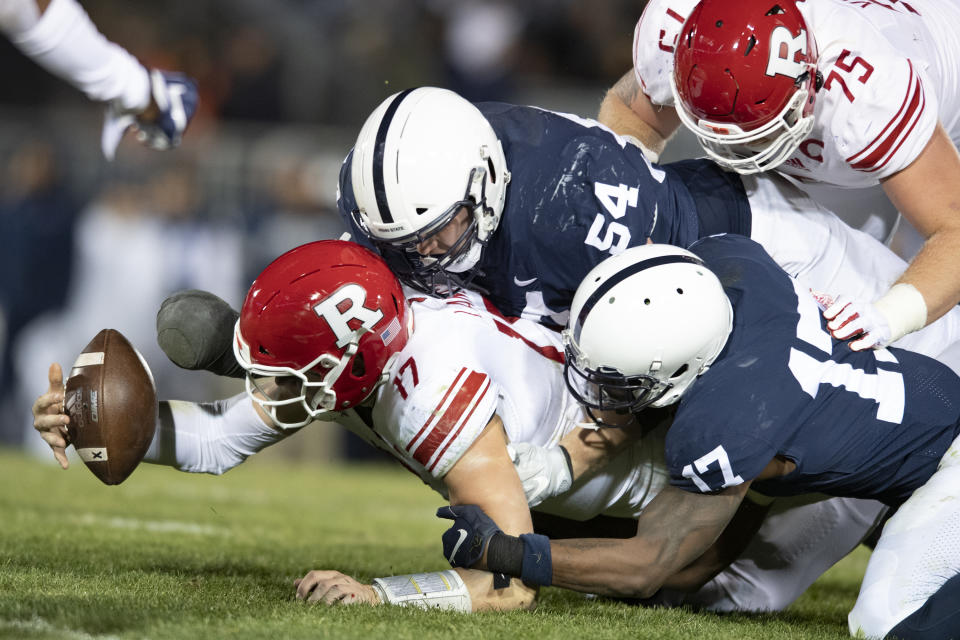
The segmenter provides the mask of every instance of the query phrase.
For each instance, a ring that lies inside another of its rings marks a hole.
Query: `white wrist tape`
[[[659,162],[659,154],[645,145],[637,137],[627,134],[621,134],[622,137],[632,144],[640,148],[643,154],[651,163],[655,163]]]
[[[157,429],[144,461],[174,467],[182,471],[220,475],[233,468],[258,451],[283,439],[286,434],[263,423],[246,394],[242,393],[227,399],[209,403],[197,403],[178,401],[161,401]]]
[[[457,572],[452,570],[446,570],[440,572],[424,573],[376,578],[373,582],[373,587],[383,602],[395,605],[431,609],[435,608],[470,613],[472,609],[471,599],[467,587]]]
[[[11,34],[10,39],[22,52],[48,71],[71,83],[93,100],[102,102],[113,101],[123,110],[141,111],[149,105],[150,89],[148,72],[135,57],[118,45],[107,40],[98,30],[76,0],[53,0],[36,24],[22,33]]]
[[[894,342],[907,334],[922,328],[926,325],[928,312],[926,302],[922,295],[913,285],[906,283],[900,283],[892,286],[888,292],[874,303],[875,308],[887,319],[891,332],[890,342]]]

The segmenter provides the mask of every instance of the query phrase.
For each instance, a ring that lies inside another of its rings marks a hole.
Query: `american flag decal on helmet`
[[[389,345],[395,338],[399,334],[401,329],[401,325],[398,317],[394,317],[383,332],[380,335],[381,340],[385,346]]]

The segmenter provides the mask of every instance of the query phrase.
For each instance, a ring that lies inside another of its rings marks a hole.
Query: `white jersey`
[[[372,415],[372,429],[353,411],[348,419],[337,420],[368,441],[393,455],[431,487],[445,495],[442,478],[476,440],[495,413],[502,421],[509,441],[551,446],[586,419],[585,413],[566,388],[563,378],[563,350],[559,334],[535,322],[503,317],[477,293],[462,291],[449,299],[435,299],[416,294],[410,299],[416,331],[393,365],[388,382],[379,389]],[[600,513],[635,518],[646,503],[667,483],[663,453],[664,427],[619,455],[600,472],[575,484],[572,490],[539,506],[539,510],[583,521]]]
[[[939,119],[956,145],[960,138],[960,0],[801,0],[797,5],[814,34],[819,51],[818,69],[825,81],[816,99],[813,129],[794,154],[777,169],[803,182],[821,182],[849,188],[869,187],[910,165],[926,146]],[[674,106],[668,78],[672,72],[674,44],[684,21],[698,2],[694,0],[650,0],[637,24],[634,39],[634,69],[641,87],[654,104]]]
[[[472,444],[495,413],[502,419],[509,441],[553,445],[587,417],[564,385],[560,335],[530,320],[505,318],[476,293],[464,291],[444,301],[409,292],[416,330],[392,366],[389,381],[379,389],[373,410],[348,410],[336,420],[377,447],[387,451],[441,495],[447,495],[441,479]],[[810,504],[778,500],[756,537],[757,541],[734,564],[693,594],[663,594],[671,604],[689,603],[716,610],[764,611],[781,609],[795,600],[820,574],[848,553],[867,533],[884,506],[874,501],[835,498]],[[599,514],[635,518],[668,482],[663,451],[667,425],[662,425],[610,461],[598,473],[576,481],[570,490],[539,505],[536,510],[583,521]]]

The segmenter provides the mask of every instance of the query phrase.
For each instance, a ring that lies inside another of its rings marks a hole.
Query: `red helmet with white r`
[[[677,39],[671,85],[678,114],[685,125],[694,133],[709,156],[722,165],[740,173],[755,173],[776,167],[790,156],[812,129],[815,94],[821,82],[817,73],[817,49],[814,37],[794,0],[701,0],[687,19]]]
[[[247,372],[247,391],[281,428],[299,428],[324,413],[354,407],[370,396],[389,374],[392,358],[405,346],[412,329],[412,319],[400,283],[380,257],[355,243],[326,239],[304,245],[287,252],[268,265],[252,285],[243,304],[234,337],[234,351],[238,361]],[[279,398],[263,378],[296,379],[296,390]],[[307,412],[304,420],[287,421],[276,412],[285,406]]]

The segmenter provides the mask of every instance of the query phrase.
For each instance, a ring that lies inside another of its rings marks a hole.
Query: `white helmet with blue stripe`
[[[357,204],[354,219],[402,278],[424,289],[426,276],[448,272],[463,274],[474,268],[486,243],[499,224],[510,176],[501,143],[489,122],[475,106],[454,92],[440,88],[422,87],[393,94],[377,107],[363,126],[354,148],[351,169],[352,185]],[[470,211],[472,218],[468,228],[450,250],[439,256],[420,256],[414,248],[439,231],[465,207]]]
[[[717,276],[693,253],[671,245],[649,244],[628,249],[603,261],[588,273],[574,296],[568,325],[563,334],[566,353],[565,378],[571,391],[589,410],[625,412],[637,411],[647,406],[664,407],[677,402],[697,377],[707,370],[721,352],[732,329],[732,307]]]

